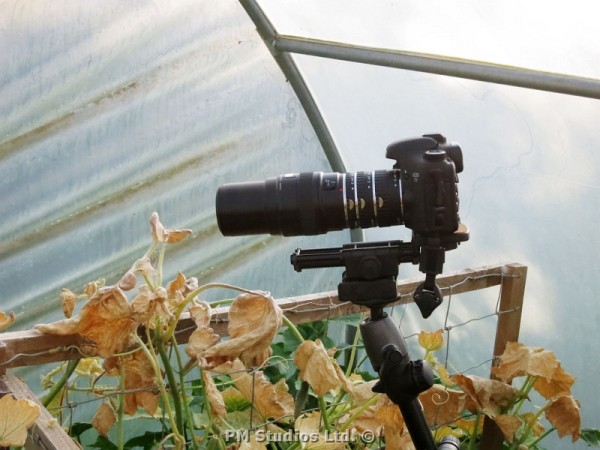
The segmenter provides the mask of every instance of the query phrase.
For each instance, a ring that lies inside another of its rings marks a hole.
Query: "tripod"
[[[438,448],[427,425],[423,411],[417,397],[433,385],[433,371],[426,361],[412,361],[404,338],[392,320],[384,311],[384,307],[397,299],[396,279],[399,264],[403,262],[420,263],[420,270],[426,274],[426,279],[415,291],[414,298],[423,316],[427,318],[442,301],[442,295],[435,283],[435,276],[442,271],[445,251],[455,248],[459,242],[469,239],[466,228],[460,228],[456,233],[441,240],[437,238],[420,239],[415,236],[409,244],[400,241],[348,244],[340,248],[297,250],[291,256],[291,262],[297,272],[307,268],[345,267],[342,281],[338,286],[339,301],[349,301],[369,308],[371,315],[359,325],[365,349],[374,369],[378,372],[380,379],[373,388],[374,392],[384,393],[399,407],[416,450],[459,450],[459,441],[451,436],[444,437]]]

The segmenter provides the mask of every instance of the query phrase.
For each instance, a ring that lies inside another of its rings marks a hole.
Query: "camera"
[[[440,134],[430,134],[419,137],[397,141],[387,146],[386,157],[396,161],[392,170],[363,171],[351,173],[337,173],[307,172],[283,175],[262,181],[225,184],[218,189],[216,199],[216,210],[218,226],[224,236],[233,236],[256,234],[267,234],[289,236],[321,234],[336,230],[404,225],[417,236],[444,236],[453,234],[459,227],[458,173],[463,169],[462,151],[458,144],[447,142],[445,137]]]

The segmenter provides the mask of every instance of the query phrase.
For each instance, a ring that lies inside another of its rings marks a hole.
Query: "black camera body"
[[[263,181],[225,184],[218,189],[216,200],[217,225],[225,236],[234,236],[264,233],[287,236],[323,234],[330,231],[346,229],[395,226],[404,224],[418,236],[437,237],[454,233],[459,227],[457,175],[463,169],[462,152],[459,144],[448,144],[441,134],[432,134],[396,142],[388,145],[386,157],[397,161],[392,170],[381,170],[369,172],[339,173],[308,172],[284,175]]]
[[[438,133],[417,138],[403,140],[390,144],[387,148],[386,158],[396,160],[395,169],[400,171],[404,225],[418,235],[423,236],[429,236],[437,234],[450,234],[456,231],[460,223],[459,214],[458,179],[457,174],[463,170],[463,161],[461,147],[457,144],[448,144],[443,136]]]

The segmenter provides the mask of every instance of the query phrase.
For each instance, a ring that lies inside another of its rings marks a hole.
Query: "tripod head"
[[[446,252],[457,247],[459,243],[468,240],[468,229],[462,223],[453,234],[436,237],[418,237],[413,234],[413,239],[407,243],[400,240],[346,244],[342,247],[318,249],[296,250],[291,256],[291,262],[295,270],[299,272],[305,269],[333,267],[346,267],[342,281],[338,286],[339,301],[349,301],[356,304],[369,307],[375,316],[379,315],[378,311],[398,298],[396,283],[400,263],[419,264],[419,269],[426,274],[426,280],[415,290],[414,299],[424,318],[429,317],[442,300],[441,292],[435,283],[435,276],[442,273]]]

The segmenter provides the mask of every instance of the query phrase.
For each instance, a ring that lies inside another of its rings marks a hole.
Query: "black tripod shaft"
[[[398,405],[416,450],[436,450],[439,448],[436,445],[431,432],[430,432],[421,407],[417,399]]]

